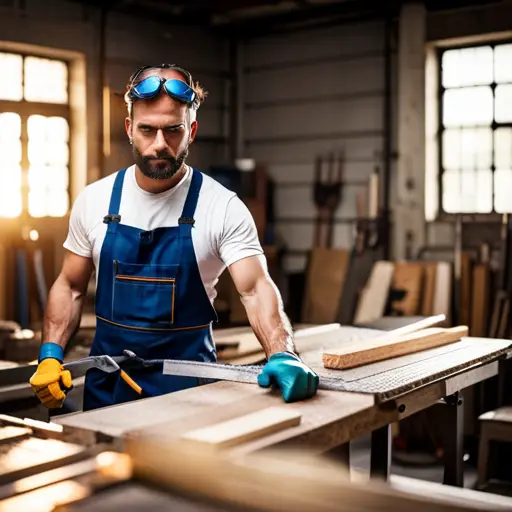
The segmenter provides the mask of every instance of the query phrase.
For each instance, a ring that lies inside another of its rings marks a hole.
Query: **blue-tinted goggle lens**
[[[141,99],[146,99],[154,97],[159,91],[163,83],[167,93],[172,97],[180,101],[190,103],[194,101],[195,97],[195,92],[183,81],[176,79],[165,80],[157,76],[150,76],[141,81],[132,88],[132,95]]]

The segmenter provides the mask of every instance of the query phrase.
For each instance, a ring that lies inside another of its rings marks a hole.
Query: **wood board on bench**
[[[429,328],[407,334],[397,335],[392,332],[377,339],[361,343],[346,344],[341,348],[324,352],[323,357],[324,367],[334,369],[346,369],[376,362],[433,348],[455,342],[468,335],[468,329],[465,325],[451,328]]]
[[[303,353],[302,358],[318,375],[338,379],[341,383],[340,390],[364,394],[371,394],[378,403],[395,399],[421,387],[505,356],[512,348],[512,341],[481,338],[463,338],[462,340],[451,344],[347,370],[334,370],[325,368],[322,359],[323,351],[314,351]]]

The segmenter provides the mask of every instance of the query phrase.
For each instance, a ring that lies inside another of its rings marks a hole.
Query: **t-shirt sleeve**
[[[247,257],[264,254],[260,243],[255,223],[251,213],[247,207],[238,196],[234,196],[228,202],[225,215],[223,229],[218,248],[220,257],[224,264],[228,267],[235,262]]]
[[[71,211],[68,234],[63,246],[70,251],[80,256],[87,257],[92,257],[92,244],[88,235],[89,231],[86,224],[87,215],[86,204],[86,190],[84,189],[78,196],[74,203]]]

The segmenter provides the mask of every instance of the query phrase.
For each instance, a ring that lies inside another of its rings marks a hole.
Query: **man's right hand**
[[[46,358],[40,362],[35,373],[29,381],[33,390],[42,403],[48,408],[52,409],[61,408],[66,397],[65,391],[69,391],[72,387],[72,377],[69,370],[64,370],[62,364],[58,359],[52,358]]]

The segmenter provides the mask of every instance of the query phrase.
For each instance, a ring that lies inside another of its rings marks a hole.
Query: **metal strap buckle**
[[[121,220],[121,216],[117,214],[109,214],[104,217],[103,222],[104,223],[109,224],[107,223],[114,222],[119,223]]]
[[[178,221],[179,224],[192,224],[192,226],[195,222],[195,219],[192,217],[180,217]]]

